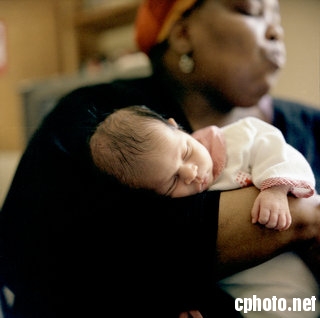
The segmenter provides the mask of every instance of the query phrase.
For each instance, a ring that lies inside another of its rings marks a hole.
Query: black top
[[[4,282],[16,293],[16,310],[23,310],[21,317],[83,317],[86,312],[88,317],[109,316],[113,312],[115,317],[163,317],[169,312],[166,317],[177,317],[177,312],[195,307],[203,307],[205,299],[201,294],[206,293],[213,299],[210,289],[214,280],[214,256],[219,198],[219,192],[197,195],[193,197],[177,199],[162,198],[142,191],[133,191],[121,186],[111,179],[101,175],[94,169],[89,156],[88,140],[98,123],[115,108],[136,104],[144,104],[156,109],[169,110],[171,116],[179,117],[167,99],[162,103],[159,97],[164,97],[160,87],[152,86],[151,81],[139,79],[92,86],[79,89],[62,99],[57,106],[45,119],[31,140],[22,158],[1,212],[0,233],[9,266]],[[159,108],[163,104],[168,108]]]
[[[97,172],[92,164],[89,153],[88,140],[97,125],[112,109],[137,104],[144,104],[168,117],[174,117],[187,131],[191,131],[189,124],[177,105],[152,78],[123,80],[81,88],[64,97],[45,119],[31,140],[22,158],[0,215],[0,238],[5,250],[5,269],[1,275],[4,281],[16,295],[14,317],[60,317],[178,317],[178,312],[190,309],[201,309],[211,317],[220,305],[226,313],[228,307],[232,318],[233,302],[226,306],[224,295],[216,296],[214,270],[215,246],[220,192],[216,191],[178,199],[163,198],[147,192],[130,190],[120,185],[114,180]],[[296,104],[275,100],[274,124],[284,132],[286,139],[306,155],[316,171],[319,181],[319,142],[320,112]]]

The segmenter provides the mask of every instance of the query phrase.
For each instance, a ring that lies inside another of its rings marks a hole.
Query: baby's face
[[[152,180],[153,184],[150,184],[150,188],[155,190],[157,193],[173,197],[179,197],[186,196],[198,193],[208,189],[213,182],[213,162],[207,149],[195,139],[188,134],[178,129],[171,129],[167,127],[161,128],[161,138],[157,142],[157,147],[152,153],[150,163],[151,167],[147,171],[153,171],[152,176],[150,172],[149,180]]]

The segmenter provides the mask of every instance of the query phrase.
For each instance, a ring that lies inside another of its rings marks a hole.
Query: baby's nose
[[[198,166],[193,164],[188,164],[184,166],[183,167],[181,173],[181,174],[183,178],[185,183],[189,185],[190,184],[197,178]]]

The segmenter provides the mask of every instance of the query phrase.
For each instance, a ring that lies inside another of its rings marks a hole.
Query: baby
[[[172,118],[168,120],[144,106],[130,106],[115,111],[107,117],[97,128],[90,140],[90,148],[94,164],[101,170],[115,177],[122,183],[134,188],[142,188],[152,190],[161,195],[173,197],[179,197],[191,195],[207,190],[225,190],[254,185],[261,190],[253,206],[251,213],[252,223],[259,223],[278,230],[287,230],[291,223],[291,216],[286,195],[291,194],[297,197],[308,197],[314,194],[315,180],[312,170],[303,155],[287,143],[279,130],[273,126],[253,117],[248,117],[221,128],[210,126],[197,131],[191,135],[185,132]]]

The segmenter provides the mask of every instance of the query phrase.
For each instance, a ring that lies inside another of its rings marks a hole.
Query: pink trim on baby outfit
[[[313,195],[314,194],[314,190],[312,186],[310,186],[307,182],[299,180],[294,180],[285,178],[281,178],[273,177],[274,178],[269,178],[262,182],[261,187],[261,191],[262,191],[271,187],[281,185],[289,185],[290,189],[289,193],[292,193],[295,197],[300,198],[307,198]]]

